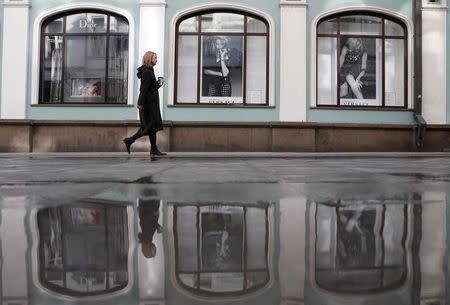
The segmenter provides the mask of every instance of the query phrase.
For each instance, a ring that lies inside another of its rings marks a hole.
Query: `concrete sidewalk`
[[[226,159],[255,158],[297,158],[301,159],[318,158],[334,159],[345,158],[434,158],[450,158],[450,152],[347,152],[325,153],[317,152],[309,153],[287,152],[168,152],[166,156],[162,156],[157,158],[181,158],[185,159],[222,158]],[[0,153],[0,158],[89,158],[138,158],[149,157],[149,152],[136,152],[129,155],[124,152],[62,152],[58,153]]]

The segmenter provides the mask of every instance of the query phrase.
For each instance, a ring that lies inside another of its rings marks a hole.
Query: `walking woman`
[[[163,129],[159,103],[159,95],[158,90],[163,84],[162,78],[157,80],[154,73],[154,67],[157,62],[157,54],[149,51],[144,54],[142,62],[142,66],[137,69],[137,77],[141,80],[140,91],[137,106],[139,110],[140,123],[141,125],[138,131],[130,137],[123,139],[123,141],[129,155],[131,146],[137,139],[148,134],[150,140],[151,148],[150,155],[156,156],[167,155],[158,150],[156,143],[156,133]]]

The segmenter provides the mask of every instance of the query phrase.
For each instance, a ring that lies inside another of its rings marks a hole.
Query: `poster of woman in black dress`
[[[242,103],[242,44],[242,37],[224,36],[207,36],[203,38],[202,49],[202,93],[201,102],[212,103]]]
[[[339,80],[341,105],[366,105],[373,104],[377,99],[377,85],[376,78],[377,72],[376,43],[376,39],[363,38],[343,37],[341,41],[340,68],[340,76]]]

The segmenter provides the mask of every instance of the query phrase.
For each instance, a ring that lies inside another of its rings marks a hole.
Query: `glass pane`
[[[204,291],[217,292],[215,293],[234,292],[238,292],[243,291],[244,287],[244,277],[242,273],[205,273],[200,275],[200,289]]]
[[[337,38],[318,38],[317,63],[317,95],[317,105],[337,105],[337,75],[336,71],[337,67]]]
[[[319,24],[317,31],[318,34],[337,34],[337,21],[336,19],[332,19],[330,20],[324,21]]]
[[[340,104],[350,106],[381,106],[382,74],[382,46],[381,39],[367,38],[352,38],[342,37],[340,42],[341,46],[340,61],[340,74],[339,78],[340,92]]]
[[[66,278],[67,288],[73,291],[78,292],[81,294],[99,292],[106,291],[106,274],[103,272],[96,272],[80,271],[75,272],[71,272],[67,273]]]
[[[201,92],[200,102],[205,103],[217,103],[234,104],[243,102],[243,61],[242,57],[243,51],[243,38],[240,36],[204,36],[202,39],[202,51],[201,55],[202,59]]]
[[[40,95],[40,101],[47,103],[57,103],[61,102],[62,96],[62,75],[63,53],[62,47],[63,47],[63,36],[46,36],[44,42],[42,49],[43,55],[42,54],[43,61],[41,65]]]
[[[194,288],[196,287],[197,278],[197,274],[185,274],[181,273],[177,275],[182,284],[186,285],[187,287]]]
[[[66,17],[66,23],[67,21],[66,30],[67,33],[102,33],[106,32],[107,16],[103,14],[95,13],[79,13],[81,14],[70,15]]]
[[[178,57],[177,78],[177,103],[190,103],[197,102],[197,86],[198,80],[197,76],[198,72],[198,36],[179,36],[178,41]]]
[[[128,87],[128,49],[129,41],[128,36],[110,36],[109,52],[108,75],[108,102],[113,103],[127,103]]]
[[[267,269],[267,259],[266,254],[267,244],[266,235],[267,237],[266,226],[267,221],[266,214],[266,210],[259,208],[247,208],[246,219],[246,227],[247,255],[247,270],[258,269]]]
[[[266,24],[260,20],[250,17],[248,17],[247,20],[247,32],[252,33],[266,33],[268,30]]]
[[[60,19],[53,20],[45,25],[44,28],[44,33],[62,33],[63,31],[63,18],[58,18]]]
[[[192,17],[182,21],[179,25],[179,32],[197,32],[198,30],[198,18],[196,17]]]
[[[244,32],[244,17],[245,16],[231,13],[214,13],[212,14],[202,15],[201,18],[202,25],[201,26],[203,32]]]
[[[382,35],[382,25],[381,23],[382,19],[377,17],[369,16],[345,16],[340,18],[340,30],[341,34],[364,35]]]
[[[128,22],[126,18],[120,17],[110,16],[110,32],[115,33],[128,33],[129,29],[129,27]]]
[[[64,79],[64,102],[70,102],[74,103],[85,102],[104,102],[106,58],[106,37],[96,36],[74,36],[66,38],[66,63]]]
[[[197,208],[193,207],[175,207],[176,220],[174,232],[176,232],[175,239],[176,245],[176,272],[178,273],[199,271],[199,267],[197,263],[198,259],[197,246],[198,241],[197,236],[198,231],[197,224]]]
[[[386,39],[385,42],[385,106],[404,106],[405,96],[405,60],[404,39]]]
[[[389,20],[385,20],[385,35],[396,36],[403,36],[405,35],[403,27],[398,23]]]
[[[247,36],[247,76],[246,99],[246,103],[251,104],[266,104],[266,94],[267,90],[266,86],[267,76],[267,37],[261,36]]]
[[[265,284],[269,281],[269,275],[267,271],[261,271],[259,272],[251,272],[247,273],[246,289],[250,289],[259,286],[261,286]]]

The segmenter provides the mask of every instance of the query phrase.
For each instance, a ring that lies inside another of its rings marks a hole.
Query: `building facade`
[[[159,61],[155,69],[156,75],[164,77],[165,85],[159,90],[162,114],[166,127],[159,140],[164,149],[175,151],[408,151],[419,149],[439,151],[450,147],[450,96],[448,92],[450,43],[447,37],[450,26],[446,0],[422,0],[422,74],[415,75],[415,35],[414,2],[409,0],[394,1],[378,0],[365,1],[245,0],[233,1],[155,0],[77,1],[5,0],[2,6],[0,132],[2,151],[122,151],[121,139],[137,127],[136,104],[139,86],[135,73],[145,52],[151,50],[157,52]],[[415,112],[421,112],[428,126],[423,147],[417,147]],[[415,107],[414,77],[422,77],[422,108]],[[146,143],[141,143],[137,149],[146,149]]]

